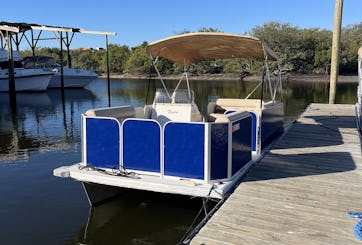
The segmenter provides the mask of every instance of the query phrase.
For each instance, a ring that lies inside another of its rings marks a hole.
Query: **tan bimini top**
[[[244,35],[232,34],[213,32],[200,32],[196,33],[191,33],[173,36],[171,37],[159,40],[148,45],[148,50],[153,57],[160,56],[179,63],[187,67],[191,64],[201,61],[221,59],[238,58],[247,58],[266,59],[276,61],[278,59],[275,53],[263,42],[259,39],[255,37]]]
[[[360,47],[358,51],[358,56],[361,60],[362,58],[362,47]]]

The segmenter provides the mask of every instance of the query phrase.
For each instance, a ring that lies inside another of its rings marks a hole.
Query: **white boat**
[[[156,91],[153,104],[143,107],[121,106],[88,110],[82,117],[82,162],[71,166],[65,166],[55,169],[53,175],[60,177],[69,177],[82,182],[91,205],[95,205],[126,189],[136,189],[150,191],[220,199],[227,195],[253,163],[259,159],[268,149],[267,145],[283,132],[283,104],[275,99],[281,95],[281,81],[280,72],[272,83],[269,71],[269,62],[275,61],[279,72],[280,68],[276,55],[265,43],[254,37],[221,33],[206,33],[192,33],[170,37],[150,44],[148,49],[153,60],[153,64],[160,78],[163,89]],[[208,114],[204,116],[200,113],[194,99],[194,95],[190,88],[187,73],[187,69],[190,65],[200,61],[226,58],[252,58],[264,61],[264,70],[265,74],[252,92],[245,99],[233,98],[220,98],[208,104]],[[185,71],[174,90],[169,90],[159,73],[156,64],[160,56],[184,65]],[[258,87],[262,88],[260,99],[249,99]],[[187,89],[180,89],[180,83],[186,81]],[[268,88],[268,97],[263,91]]]
[[[54,74],[53,72],[45,69],[27,69],[23,68],[21,63],[22,59],[17,51],[13,51],[15,87],[15,92],[26,91],[44,91],[47,89],[50,80]],[[9,75],[8,66],[9,68],[8,59],[8,51],[4,49],[0,49],[0,92],[9,92]]]
[[[358,78],[359,80],[357,90],[357,103],[355,104],[356,114],[357,127],[362,134],[362,47],[360,47],[358,51]]]
[[[24,66],[28,68],[42,68],[51,70],[56,73],[50,80],[48,88],[61,88],[61,68],[60,64],[56,63],[53,57],[43,56],[35,56],[31,57],[24,57]],[[92,81],[98,77],[98,74],[94,72],[80,69],[63,67],[64,85],[65,88],[82,88],[88,85]]]

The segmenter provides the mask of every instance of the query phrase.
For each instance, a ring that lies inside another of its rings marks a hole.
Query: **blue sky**
[[[333,21],[335,0],[217,0],[185,0],[181,1],[165,0],[104,0],[100,1],[68,0],[57,1],[31,0],[20,0],[16,1],[2,1],[0,21],[21,22],[72,27],[78,27],[89,30],[106,31],[116,31],[118,36],[110,37],[108,42],[132,47],[140,44],[144,41],[151,42],[187,30],[194,31],[203,27],[212,27],[224,32],[244,34],[249,32],[254,27],[271,21],[288,22],[301,28],[317,27],[323,29],[333,30]],[[344,0],[343,19],[342,26],[358,23],[362,22],[362,0]],[[104,47],[104,37],[93,35],[76,35],[71,48],[82,47]],[[42,47],[58,47],[58,43],[50,41],[44,41],[38,44]]]

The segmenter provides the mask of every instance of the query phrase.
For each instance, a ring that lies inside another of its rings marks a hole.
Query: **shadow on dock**
[[[355,118],[351,116],[323,116],[305,116],[295,123],[276,144],[270,152],[259,163],[255,164],[242,182],[274,179],[296,177],[344,172],[356,169],[356,165],[350,151],[357,151],[357,147],[361,153],[360,141],[355,137],[350,137],[358,134],[355,123]]]

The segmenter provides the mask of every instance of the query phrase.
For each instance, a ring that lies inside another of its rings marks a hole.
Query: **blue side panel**
[[[86,157],[87,165],[96,167],[107,168],[119,168],[120,159],[119,158],[120,154],[120,150],[119,125],[117,121],[113,119],[86,118]]]
[[[251,160],[251,152],[252,134],[251,130],[252,130],[252,117],[248,117],[237,121],[232,124],[233,128],[232,139],[232,175],[239,171],[245,164]]]
[[[156,172],[160,172],[160,127],[158,123],[154,121],[142,120],[126,120],[123,124],[123,166],[127,169]]]
[[[219,179],[223,179],[228,177],[228,123],[222,124],[211,124],[211,156],[210,179],[212,180]]]
[[[257,118],[255,113],[253,112],[249,112],[250,116],[251,114],[252,120],[252,150],[255,151],[256,151],[256,147],[257,131],[256,129],[257,125]]]
[[[164,171],[165,175],[177,176],[183,178],[204,179],[204,124],[183,123],[171,122],[166,125],[164,131]]]
[[[272,108],[267,110],[263,110],[261,121],[261,145],[262,149],[270,143],[278,136],[284,131],[283,124],[283,107],[278,107],[276,106]]]

